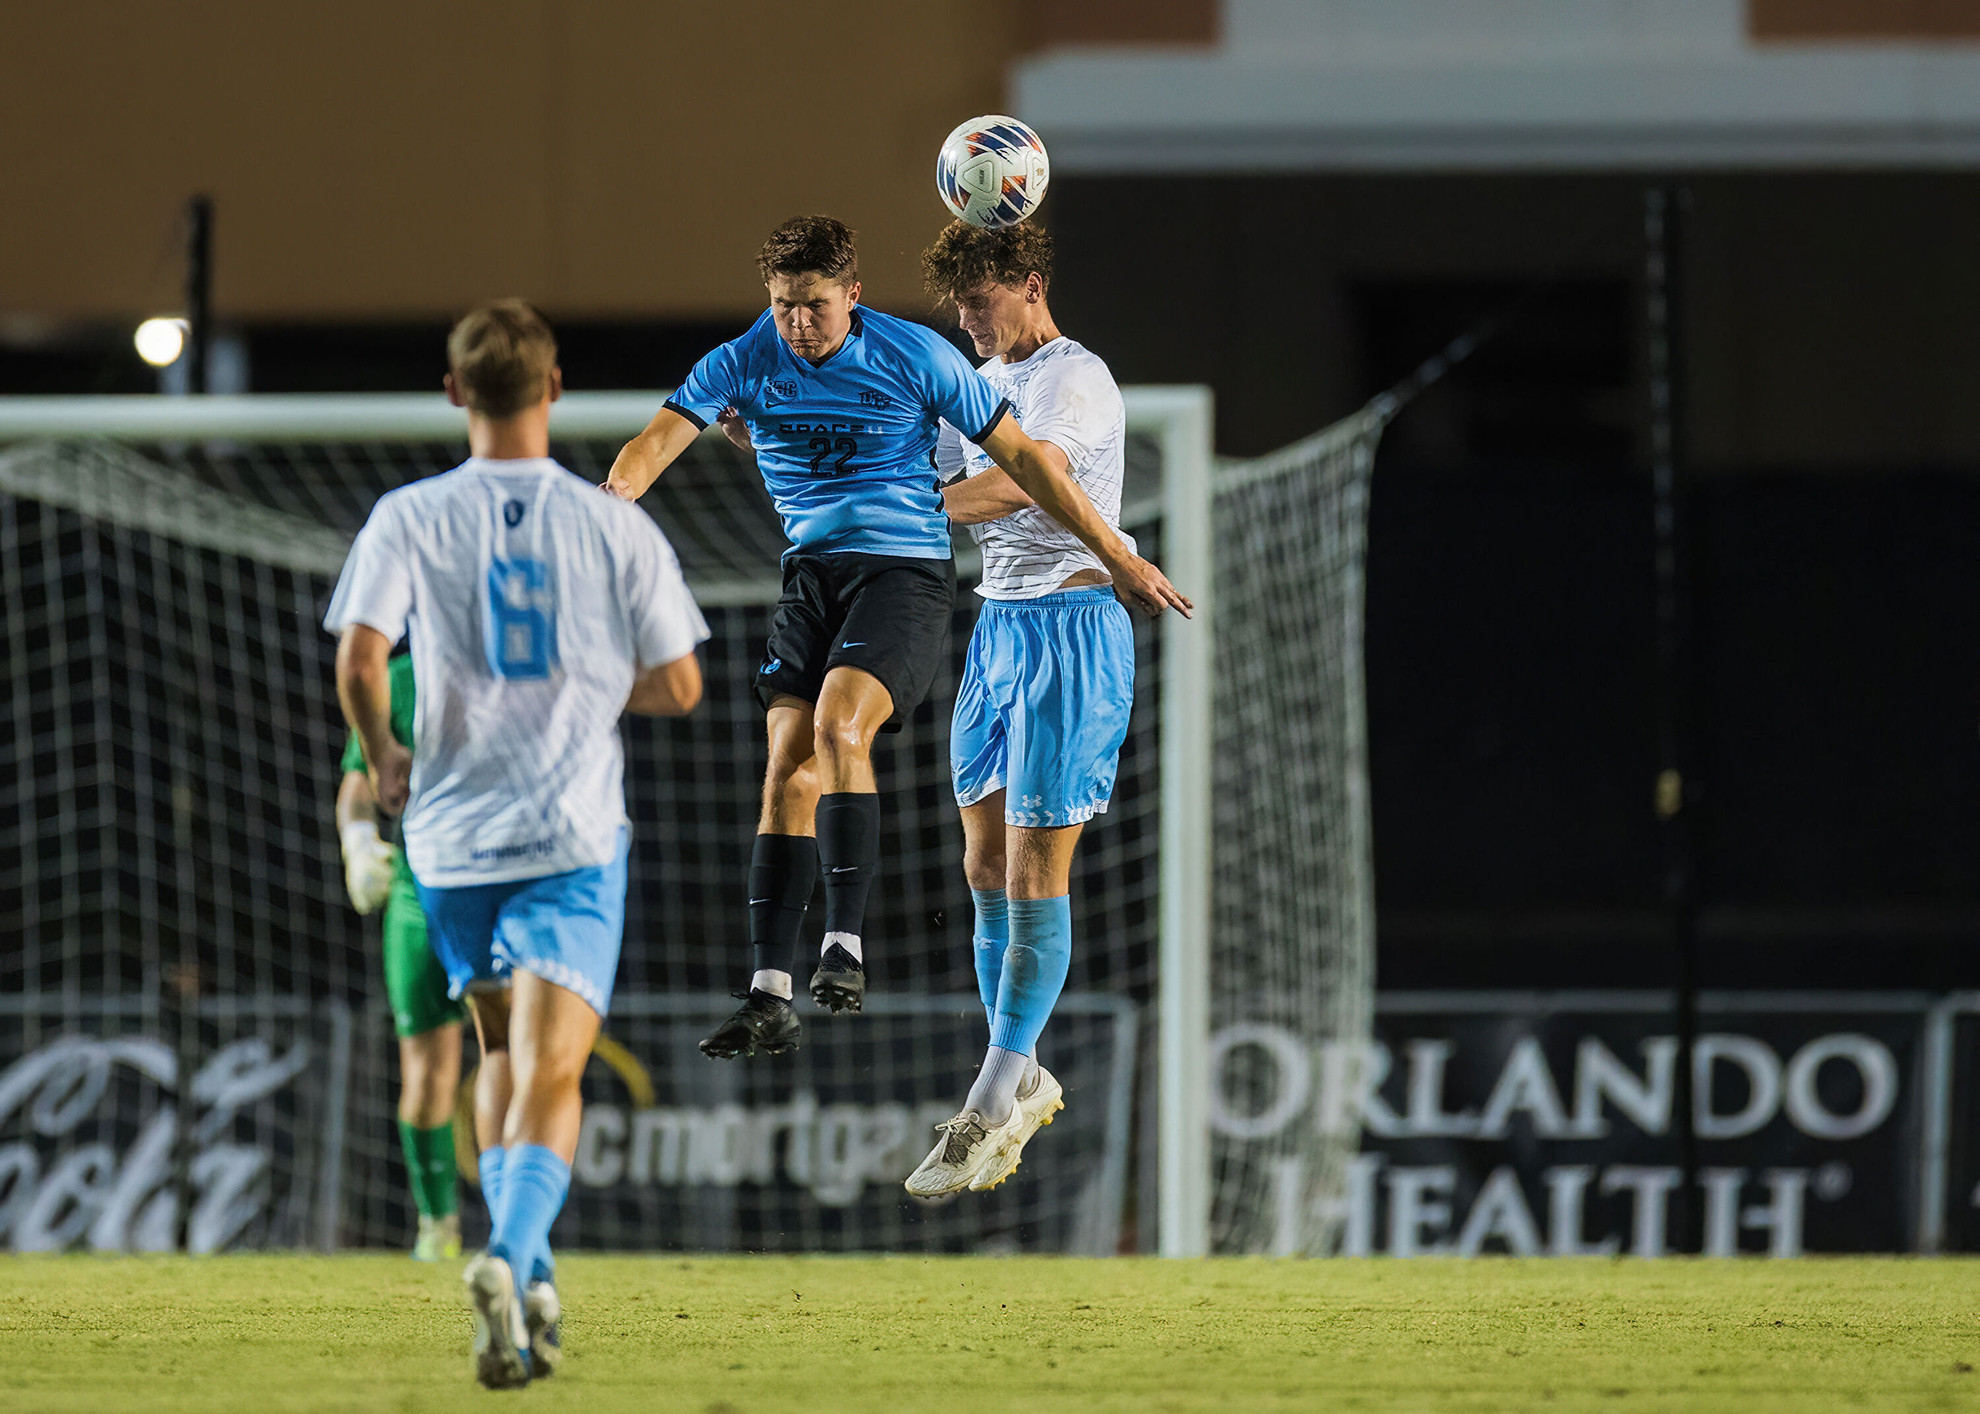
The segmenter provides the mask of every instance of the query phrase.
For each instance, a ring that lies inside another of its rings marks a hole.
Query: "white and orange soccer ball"
[[[1049,160],[1044,144],[1035,131],[1017,119],[1001,115],[984,115],[959,125],[946,139],[938,154],[936,182],[938,192],[948,209],[965,223],[995,230],[1017,224],[1033,214],[1042,200],[1049,181]]]

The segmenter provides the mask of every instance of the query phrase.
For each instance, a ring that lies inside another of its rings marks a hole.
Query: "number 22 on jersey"
[[[808,468],[812,476],[839,476],[847,473],[848,464],[858,451],[858,444],[854,438],[843,436],[837,438],[825,437],[813,437],[806,445],[812,453]],[[836,461],[827,461],[836,454]]]

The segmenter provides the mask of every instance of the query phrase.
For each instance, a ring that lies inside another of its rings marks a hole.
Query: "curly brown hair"
[[[813,273],[849,286],[858,278],[855,232],[837,219],[822,214],[791,218],[775,229],[763,245],[756,260],[760,275],[766,284],[773,275],[794,276]]]
[[[928,292],[938,300],[948,299],[990,280],[1012,288],[1024,285],[1029,274],[1037,273],[1043,286],[1049,287],[1052,270],[1053,242],[1048,230],[1030,221],[992,231],[957,221],[952,222],[921,255],[922,273]]]
[[[537,404],[547,393],[550,374],[557,362],[557,344],[549,324],[535,308],[521,299],[505,299],[472,311],[452,327],[447,344],[449,367],[464,403],[472,410],[496,418],[511,416]]]

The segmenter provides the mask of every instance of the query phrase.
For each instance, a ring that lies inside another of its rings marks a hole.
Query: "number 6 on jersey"
[[[497,677],[514,680],[539,680],[547,678],[558,662],[555,628],[555,595],[545,563],[534,559],[491,560],[484,639],[489,668]]]

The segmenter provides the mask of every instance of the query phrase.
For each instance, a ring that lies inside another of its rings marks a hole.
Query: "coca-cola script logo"
[[[151,1037],[135,1036],[104,1040],[68,1035],[27,1053],[0,1072],[0,1136],[26,1134],[0,1146],[0,1241],[17,1251],[53,1251],[79,1244],[98,1251],[155,1251],[173,1248],[177,1216],[172,1172],[180,1106],[166,1098],[145,1116],[134,1137],[120,1148],[105,1142],[68,1143],[90,1120],[104,1120],[119,1067],[129,1067],[165,1091],[178,1090],[176,1057],[169,1046]],[[290,1084],[310,1063],[310,1044],[299,1039],[279,1056],[259,1037],[234,1041],[211,1056],[194,1074],[188,1093],[195,1110],[189,1178],[192,1206],[185,1229],[188,1250],[205,1253],[225,1248],[267,1210],[269,1153],[231,1138],[237,1112]]]

